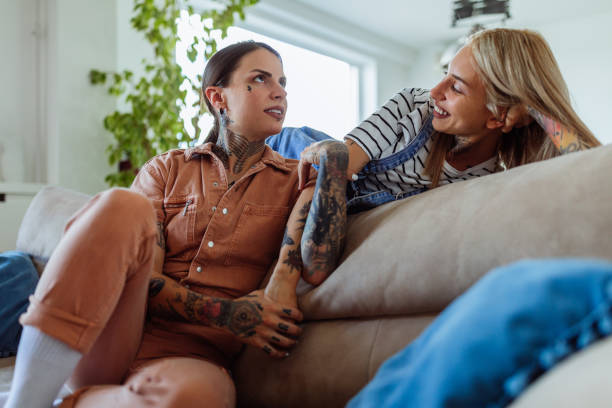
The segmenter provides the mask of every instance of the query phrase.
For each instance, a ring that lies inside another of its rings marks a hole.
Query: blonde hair
[[[499,118],[501,109],[522,103],[538,111],[577,133],[586,148],[601,145],[572,108],[568,90],[557,63],[548,44],[540,34],[529,30],[505,29],[490,29],[476,33],[469,37],[467,45],[471,48],[475,68],[485,88],[487,100],[486,107]],[[560,154],[544,130],[535,121],[528,126],[521,128],[516,128],[502,136],[498,151],[498,161],[500,168],[507,169],[531,162],[552,158]],[[432,151],[428,158],[425,171],[432,180],[432,188],[438,184],[442,167],[447,153],[454,145],[454,136],[436,132]]]

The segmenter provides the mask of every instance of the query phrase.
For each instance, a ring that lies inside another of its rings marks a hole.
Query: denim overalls
[[[430,115],[421,128],[416,138],[409,143],[404,149],[388,157],[378,160],[372,160],[364,167],[358,175],[360,181],[364,179],[369,175],[374,174],[381,174],[387,171],[395,168],[413,158],[418,151],[423,147],[433,133],[432,116]],[[395,194],[385,190],[373,192],[371,191],[359,191],[357,182],[351,182],[348,187],[347,196],[348,200],[347,205],[347,209],[349,214],[355,213],[371,209],[391,201],[403,199],[424,192],[428,189],[424,187],[406,192]]]

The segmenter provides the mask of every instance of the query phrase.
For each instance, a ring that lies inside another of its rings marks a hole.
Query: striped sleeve
[[[423,90],[414,88],[410,89],[405,88],[398,93],[374,113],[344,137],[355,141],[367,154],[371,160],[380,158],[383,151],[394,145],[402,135],[400,120],[415,109],[415,95],[418,95]]]

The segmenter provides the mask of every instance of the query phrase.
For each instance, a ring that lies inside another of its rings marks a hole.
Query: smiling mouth
[[[434,111],[437,115],[434,116],[441,117],[446,117],[450,115],[450,114],[436,105],[434,105]]]
[[[264,110],[264,112],[278,120],[282,119],[284,116],[284,111],[283,109],[278,107],[273,107],[275,108],[271,108]]]

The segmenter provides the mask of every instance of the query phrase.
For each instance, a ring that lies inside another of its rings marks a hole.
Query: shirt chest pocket
[[[177,197],[171,197],[164,200],[164,210],[166,214],[166,221],[165,225],[166,237],[166,256],[185,260],[193,258],[197,248],[194,236],[196,219],[197,200],[191,196],[181,196]]]
[[[267,268],[273,260],[277,257],[290,210],[289,207],[258,205],[247,203],[239,219],[233,235],[229,251],[225,260],[225,265],[240,265],[259,266]]]

